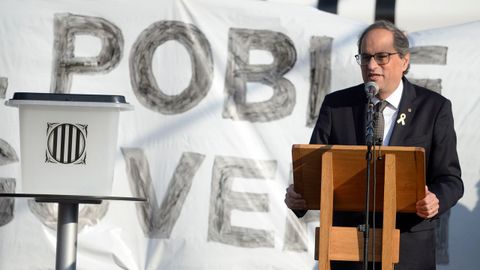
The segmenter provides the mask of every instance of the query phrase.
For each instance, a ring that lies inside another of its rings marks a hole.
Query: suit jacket
[[[443,213],[452,207],[463,196],[463,183],[461,179],[461,172],[456,149],[456,137],[450,101],[442,96],[428,89],[411,84],[407,79],[403,78],[404,89],[399,107],[398,115],[405,114],[404,125],[395,121],[389,145],[394,146],[416,146],[425,148],[426,168],[426,180],[429,190],[435,194],[440,202],[439,214]],[[366,115],[367,100],[363,84],[343,90],[337,91],[327,95],[324,100],[310,142],[312,144],[365,145]],[[403,233],[433,230],[435,219],[425,220],[414,214],[397,214],[397,227]],[[353,226],[364,223],[363,214],[341,213],[334,213],[333,224],[339,226]],[[401,250],[415,247],[405,243],[401,243]],[[422,259],[422,251],[417,259]],[[382,224],[379,219],[376,224]]]

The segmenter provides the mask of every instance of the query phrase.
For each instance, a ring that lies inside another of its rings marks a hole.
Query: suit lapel
[[[355,92],[359,94],[358,95],[356,100],[358,101],[356,105],[352,106],[352,111],[354,119],[356,136],[356,141],[354,144],[362,145],[366,145],[366,116],[367,104],[367,100],[364,89],[364,83],[358,86],[359,90]]]
[[[403,82],[404,87],[401,100],[398,111],[397,118],[393,124],[394,126],[390,140],[389,145],[394,146],[401,146],[404,144],[406,137],[411,130],[414,117],[416,110],[416,106],[415,101],[416,93],[414,88],[412,84],[407,81],[404,77]]]
[[[357,106],[353,107],[352,108],[355,123],[356,127],[355,129],[356,133],[356,144],[361,145],[365,145],[366,143],[366,115],[367,105],[365,100],[365,103],[359,104]]]

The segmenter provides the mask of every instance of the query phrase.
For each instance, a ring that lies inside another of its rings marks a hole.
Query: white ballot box
[[[124,96],[105,95],[62,94],[16,92],[11,100],[6,101],[6,105],[18,107],[19,111],[21,160],[21,192],[26,193],[101,196],[111,196],[114,166],[114,160],[117,148],[118,120],[120,111],[134,109],[131,105],[126,102]]]

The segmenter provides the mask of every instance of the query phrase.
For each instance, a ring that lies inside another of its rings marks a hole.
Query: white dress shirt
[[[393,92],[386,100],[388,103],[383,112],[384,119],[385,123],[384,124],[383,145],[389,145],[394,125],[398,114],[399,106],[401,99],[403,91],[403,83],[400,79],[400,82],[398,86]],[[377,97],[373,97],[373,103],[375,104],[381,101]]]

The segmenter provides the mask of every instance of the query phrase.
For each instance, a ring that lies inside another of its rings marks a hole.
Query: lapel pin
[[[403,127],[405,125],[406,115],[405,113],[401,113],[400,117],[397,121],[398,125],[399,124],[401,123]]]
[[[410,108],[408,108],[408,112],[411,112],[413,110]]]

